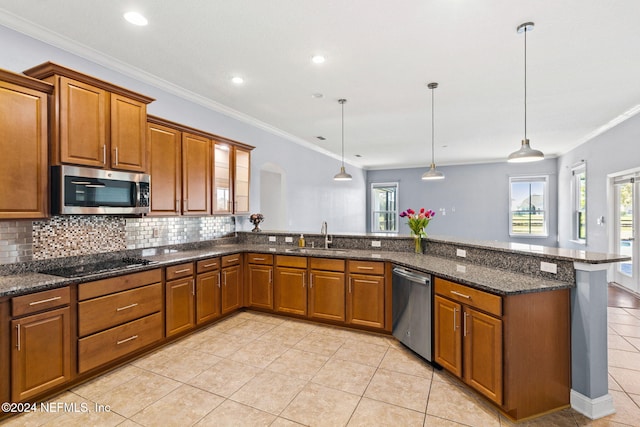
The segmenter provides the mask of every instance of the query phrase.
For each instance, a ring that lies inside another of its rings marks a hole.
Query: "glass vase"
[[[414,236],[415,249],[415,253],[418,254],[422,254],[422,237],[420,236]]]

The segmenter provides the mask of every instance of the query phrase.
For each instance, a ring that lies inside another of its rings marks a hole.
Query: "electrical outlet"
[[[268,239],[269,242],[276,242],[276,236],[269,236]]]
[[[456,265],[456,271],[462,273],[466,273],[466,266],[462,265]]]
[[[466,257],[466,250],[462,249],[457,249],[456,251],[456,255],[459,257]]]
[[[540,267],[541,271],[542,271],[554,274],[557,274],[557,264],[553,263],[543,262],[542,261]]]
[[[381,241],[373,240],[371,242],[371,246],[374,247],[379,247],[377,248],[381,247]]]
[[[153,228],[152,233],[152,237],[154,238],[158,238],[159,234],[159,229],[157,228]]]
[[[293,237],[285,237],[285,243],[292,243],[293,241]]]

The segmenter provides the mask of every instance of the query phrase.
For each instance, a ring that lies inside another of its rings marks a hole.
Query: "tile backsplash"
[[[4,264],[117,251],[128,249],[137,249],[175,244],[190,243],[215,239],[235,232],[236,228],[235,218],[230,216],[192,217],[149,217],[135,218],[92,215],[90,216],[55,216],[45,220],[0,221],[0,264]]]

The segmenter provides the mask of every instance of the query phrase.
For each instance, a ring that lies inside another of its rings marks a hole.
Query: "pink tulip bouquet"
[[[403,212],[398,215],[402,218],[408,218],[408,224],[411,230],[412,234],[418,237],[426,237],[427,235],[425,229],[428,225],[430,221],[436,214],[433,210],[425,210],[425,208],[420,208],[419,212],[414,211],[414,210],[410,208]]]

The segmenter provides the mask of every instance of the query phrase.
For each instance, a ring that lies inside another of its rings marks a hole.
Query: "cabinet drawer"
[[[307,258],[305,257],[296,256],[276,255],[276,265],[279,266],[284,267],[303,268],[307,268]]]
[[[12,301],[12,316],[16,317],[62,306],[70,304],[70,292],[69,287],[63,287],[65,288],[54,289],[13,298]]]
[[[196,271],[197,269],[197,273],[201,273],[216,270],[220,268],[220,259],[221,258],[217,257],[216,258],[212,258],[198,261]]]
[[[435,293],[466,305],[474,307],[497,316],[502,316],[502,298],[498,296],[443,279],[435,277]]]
[[[179,278],[190,276],[192,276],[194,272],[194,268],[193,263],[182,263],[184,264],[175,265],[170,267],[166,267],[166,280],[168,281]]]
[[[143,287],[81,302],[78,306],[78,319],[79,336],[84,336],[154,313],[162,310],[162,285],[158,283]]]
[[[83,373],[162,339],[163,335],[162,314],[156,313],[151,315],[93,335],[78,340],[78,358],[79,372]]]
[[[235,255],[231,255],[223,256],[221,259],[221,264],[223,268],[226,267],[239,264],[240,260],[241,254],[233,254]]]
[[[273,263],[273,255],[269,254],[249,253],[247,258],[249,263],[254,264],[272,265]]]
[[[333,271],[337,271],[344,272],[345,270],[345,260],[341,259],[316,258],[310,258],[310,268],[312,269]]]
[[[162,271],[159,269],[150,270],[137,273],[128,274],[121,276],[86,283],[78,285],[78,298],[80,301],[107,295],[117,292],[123,291],[150,284],[157,283],[162,281]]]
[[[384,262],[376,261],[348,261],[348,272],[351,273],[365,274],[384,275]]]

